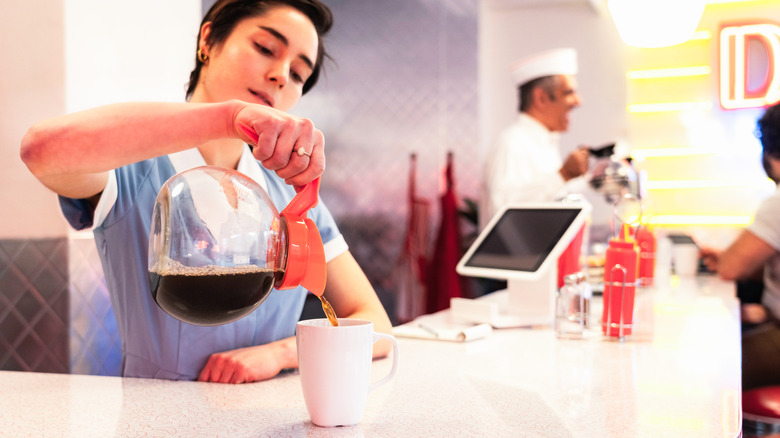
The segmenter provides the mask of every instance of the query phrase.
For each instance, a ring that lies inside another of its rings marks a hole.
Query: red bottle
[[[564,284],[564,278],[568,275],[574,274],[579,272],[583,269],[580,263],[581,253],[585,230],[585,225],[583,225],[577,233],[571,242],[558,259],[558,268],[557,287],[560,289]]]
[[[620,338],[631,334],[638,262],[638,252],[634,242],[629,236],[627,226],[623,226],[620,237],[609,241],[609,245],[606,251],[604,277],[602,332],[606,335]]]
[[[639,261],[638,274],[640,286],[649,286],[653,284],[655,264],[656,240],[654,235],[650,229],[642,225],[636,232],[636,237],[639,254]]]

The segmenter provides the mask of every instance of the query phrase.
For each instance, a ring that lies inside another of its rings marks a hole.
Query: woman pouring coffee
[[[203,19],[198,36],[195,68],[190,77],[186,103],[129,103],[104,106],[35,123],[22,140],[21,155],[29,170],[45,185],[58,194],[63,214],[75,229],[93,229],[122,340],[123,376],[238,383],[269,379],[284,369],[298,366],[294,334],[307,292],[304,288],[273,292],[254,313],[230,324],[208,327],[186,324],[168,315],[156,305],[150,290],[147,257],[151,215],[158,192],[167,179],[180,172],[206,164],[239,170],[264,186],[280,211],[295,195],[295,188],[319,178],[325,166],[324,137],[309,121],[286,113],[317,81],[326,54],[321,41],[332,25],[331,11],[318,0],[218,0]],[[328,280],[325,293],[338,316],[371,320],[378,331],[390,332],[390,321],[369,282],[350,253],[327,208],[321,202],[309,212],[324,241]],[[374,357],[388,355],[389,345],[377,344]],[[254,133],[241,131],[244,126],[251,127]]]

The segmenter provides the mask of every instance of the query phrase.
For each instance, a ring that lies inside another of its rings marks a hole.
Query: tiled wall
[[[0,240],[0,370],[30,370],[46,372],[69,372],[68,328],[69,312],[67,248],[67,238],[32,240]]]
[[[0,240],[0,369],[7,370],[110,375],[119,375],[121,361],[120,344],[115,320],[109,301],[94,243],[90,238],[68,238]]]
[[[119,375],[121,371],[121,342],[118,331],[116,319],[112,309],[96,246],[91,233],[81,233],[70,236],[68,252],[69,263],[70,315],[69,333],[70,339],[70,372],[78,374]]]

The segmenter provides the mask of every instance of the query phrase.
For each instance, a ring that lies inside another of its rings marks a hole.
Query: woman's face
[[[271,9],[263,15],[245,19],[237,24],[233,31],[222,44],[206,48],[205,41],[209,27],[208,22],[201,31],[201,47],[210,58],[202,68],[200,81],[190,101],[196,102],[217,102],[234,99],[266,105],[285,111],[293,107],[301,97],[303,85],[310,75],[317,56],[318,38],[315,28],[309,19],[299,11],[287,6],[279,6]]]

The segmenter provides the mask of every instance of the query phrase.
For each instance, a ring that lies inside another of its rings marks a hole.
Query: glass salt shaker
[[[591,327],[591,303],[593,295],[592,287],[589,281],[587,273],[583,272],[577,273],[579,280],[580,295],[579,308],[579,312],[584,328],[587,329]]]
[[[582,337],[587,321],[587,310],[590,304],[590,298],[586,298],[583,293],[583,286],[581,282],[582,277],[582,273],[575,273],[564,276],[564,285],[560,288],[556,297],[556,312],[555,325],[556,335],[561,338],[573,338]]]

